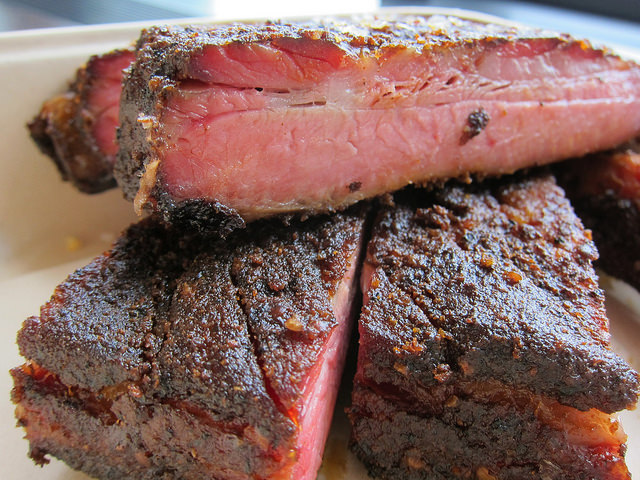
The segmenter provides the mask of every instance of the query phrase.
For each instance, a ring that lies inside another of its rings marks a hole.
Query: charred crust
[[[130,227],[110,251],[74,273],[59,286],[38,317],[28,318],[17,338],[21,352],[41,373],[27,367],[14,369],[13,401],[18,402],[19,418],[34,449],[53,455],[91,474],[105,478],[162,478],[161,472],[175,464],[174,478],[194,467],[199,473],[210,468],[237,469],[239,477],[263,471],[265,478],[295,461],[299,413],[296,406],[304,392],[305,380],[324,352],[325,343],[337,326],[332,298],[359,248],[367,209],[359,206],[340,214],[317,216],[303,222],[294,219],[286,229],[276,220],[261,220],[229,234],[226,240],[162,221],[160,215],[151,216]],[[57,426],[63,441],[48,436]],[[217,471],[206,477],[219,478]]]
[[[573,206],[587,228],[591,229],[593,233],[593,239],[600,253],[600,257],[596,265],[609,274],[625,281],[640,290],[640,209],[637,202],[619,197],[611,191],[604,194],[572,199]],[[626,226],[624,234],[619,234],[619,230],[622,225]]]
[[[521,175],[466,185],[451,180],[440,190],[408,190],[395,194],[395,207],[381,210],[373,227],[365,264],[370,275],[361,317],[358,366],[348,415],[352,425],[351,448],[373,474],[381,479],[474,478],[485,480],[501,478],[630,478],[624,462],[625,436],[609,414],[635,404],[640,388],[638,374],[611,350],[603,295],[591,264],[597,257],[596,249],[552,177],[539,171],[526,176]],[[598,429],[594,424],[604,427],[592,440],[598,443],[598,453],[582,441]],[[568,431],[578,431],[577,442],[567,438]],[[572,427],[567,430],[568,418],[573,416]]]
[[[464,378],[493,378],[546,395],[582,410],[596,407],[608,413],[626,408],[637,400],[640,384],[637,373],[612,351],[609,343],[603,293],[597,286],[597,277],[591,265],[597,257],[595,246],[551,177],[540,174],[526,178],[518,175],[510,179],[491,179],[479,184],[463,185],[450,181],[443,190],[422,191],[411,189],[395,195],[397,207],[381,212],[369,245],[367,263],[376,271],[374,295],[364,309],[361,322],[370,333],[371,368],[363,375],[376,384],[394,383],[412,391],[414,383],[424,386],[440,383],[449,384]],[[451,367],[445,378],[440,373],[442,363]],[[430,352],[425,357],[409,353],[417,351]],[[406,359],[394,370],[399,355]],[[532,367],[545,374],[530,375]],[[398,319],[397,323],[385,323],[388,317]],[[568,380],[574,374],[581,382]]]
[[[358,181],[353,181],[355,182],[351,182],[348,186],[348,190],[353,193],[354,192],[356,192],[361,189],[362,185],[362,182]]]
[[[252,24],[231,24],[218,29],[202,25],[155,27],[144,30],[137,44],[139,49],[153,42],[156,48],[173,47],[169,52],[173,57],[185,59],[184,54],[190,48],[200,49],[205,45],[225,46],[233,43],[276,42],[282,39],[299,39],[314,42],[329,42],[335,44],[349,55],[355,55],[364,50],[376,52],[386,48],[412,48],[418,51],[433,49],[437,51],[455,45],[471,48],[480,44],[489,48],[518,40],[526,40],[550,42],[555,46],[576,45],[580,48],[592,48],[587,42],[576,40],[568,35],[521,26],[513,26],[494,24],[458,17],[439,15],[422,16],[418,15],[392,15],[362,16],[347,20],[328,18],[299,23],[271,22]]]
[[[183,228],[187,230],[195,231],[202,235],[217,235],[223,238],[228,237],[232,232],[246,227],[245,221],[240,217],[236,211],[226,206],[216,202],[195,199],[177,203],[171,202],[171,207],[163,209],[163,219],[177,228]]]
[[[82,117],[76,93],[72,92],[52,98],[46,102],[38,116],[26,125],[31,137],[42,153],[50,157],[56,166],[63,180],[68,181],[83,193],[98,193],[114,187],[116,183],[112,173],[112,162],[99,151],[92,136],[90,135]]]
[[[600,257],[596,264],[606,272],[629,283],[640,290],[640,195],[638,191],[640,148],[637,142],[633,142],[618,149],[560,163],[554,166],[553,170],[585,226],[592,231],[594,241],[600,253]],[[625,235],[616,234],[621,225],[625,225]]]
[[[55,163],[60,172],[63,177],[63,180],[68,180],[59,159],[56,155],[52,139],[48,133],[47,134],[48,122],[45,117],[41,114],[34,118],[27,124],[27,128],[32,139],[36,144],[42,153],[50,157]]]
[[[467,121],[462,133],[460,144],[463,145],[473,138],[480,134],[487,126],[490,120],[489,114],[481,107],[476,110],[472,111],[467,118]]]

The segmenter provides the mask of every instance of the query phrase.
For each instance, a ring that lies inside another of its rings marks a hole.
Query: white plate
[[[141,24],[123,24],[97,27],[79,27],[0,34],[0,106],[0,144],[2,151],[0,158],[0,274],[0,463],[0,478],[16,480],[79,480],[89,478],[54,460],[44,468],[36,467],[26,455],[28,447],[22,429],[16,428],[9,392],[13,385],[7,370],[22,363],[15,344],[15,335],[25,317],[38,313],[39,306],[47,300],[55,287],[69,273],[106,249],[119,232],[135,219],[131,207],[116,190],[93,196],[79,194],[68,184],[61,182],[53,163],[41,154],[29,138],[25,125],[38,110],[43,100],[65,89],[76,68],[91,55],[126,45],[137,38]],[[640,329],[637,323],[639,310],[629,309],[636,292],[616,284],[610,292],[618,292],[621,301],[609,296],[608,305],[615,348],[640,370]],[[333,479],[346,478],[355,480],[367,478],[361,465],[349,454],[345,454],[348,431],[345,417],[339,408],[327,447],[332,460],[319,477]],[[629,435],[627,462],[635,477],[640,477],[640,411],[622,413],[624,427]]]

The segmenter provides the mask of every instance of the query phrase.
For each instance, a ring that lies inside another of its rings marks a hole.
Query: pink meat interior
[[[575,43],[561,48],[555,39],[538,39],[473,48],[456,47],[419,54],[409,49],[388,49],[379,57],[353,57],[332,43],[293,39],[267,44],[234,44],[224,47],[210,46],[192,61],[190,78],[182,81],[169,97],[162,113],[161,180],[176,199],[200,198],[214,199],[231,206],[247,217],[269,211],[290,210],[362,198],[435,177],[448,177],[476,171],[490,173],[505,172],[616,145],[640,131],[640,69],[632,68],[617,58]],[[488,120],[479,132],[469,128],[473,114]]]
[[[310,374],[303,391],[301,412],[298,420],[300,432],[297,443],[298,460],[293,470],[292,479],[307,480],[315,479],[322,460],[324,447],[331,423],[333,412],[338,391],[352,327],[352,306],[357,288],[354,281],[358,252],[356,252],[350,260],[351,265],[339,285],[332,302],[338,325],[331,334],[320,360]]]
[[[126,70],[134,59],[134,53],[126,51],[94,58],[88,67],[88,74],[91,78],[91,83],[87,91],[87,105],[88,115],[92,120],[91,132],[99,149],[106,155],[115,156],[118,150],[116,139],[116,129],[119,124],[119,107],[121,92],[121,84]]]

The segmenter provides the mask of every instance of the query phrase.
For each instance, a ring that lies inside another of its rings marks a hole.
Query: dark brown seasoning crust
[[[600,254],[600,260],[595,264],[613,277],[620,278],[640,291],[640,209],[635,201],[618,197],[614,192],[609,192],[602,195],[571,199],[584,224],[593,231],[594,241],[598,247]]]
[[[554,169],[560,183],[586,227],[592,229],[594,241],[601,256],[595,264],[609,274],[625,281],[640,291],[640,146],[636,143],[612,152],[607,152],[558,164]]]
[[[386,478],[488,478],[492,479],[541,478],[629,478],[623,459],[623,436],[612,438],[607,414],[635,405],[640,389],[638,374],[611,350],[603,295],[590,262],[598,257],[594,245],[551,176],[539,173],[528,177],[519,176],[469,185],[450,183],[439,190],[409,192],[395,195],[395,205],[382,211],[375,222],[363,271],[373,274],[359,323],[360,346],[351,417],[354,449],[373,474]],[[582,423],[592,418],[603,430],[601,450],[580,444],[570,437],[585,438],[593,431]],[[554,416],[539,416],[546,406],[578,419],[576,429],[555,425]]]
[[[293,23],[287,22],[244,23],[209,25],[169,26],[152,27],[143,31],[137,45],[138,49],[157,42],[158,46],[184,47],[183,51],[169,52],[176,58],[187,60],[192,54],[192,49],[212,45],[222,46],[237,43],[271,42],[280,39],[304,39],[334,43],[349,56],[359,56],[365,51],[380,53],[379,49],[394,48],[411,48],[418,51],[445,48],[461,44],[476,46],[477,41],[484,43],[501,43],[518,39],[548,39],[563,43],[581,43],[570,36],[531,27],[492,23],[451,16],[435,15],[391,15],[351,17],[344,19],[326,17],[314,21]]]
[[[459,382],[463,379],[478,381],[495,379],[518,388],[524,388],[583,410],[595,407],[610,413],[633,405],[638,395],[638,375],[611,350],[603,296],[590,263],[597,258],[596,249],[563,194],[550,177],[534,177],[517,181],[491,181],[469,186],[451,186],[425,194],[416,192],[416,199],[381,215],[368,248],[367,265],[376,270],[374,296],[364,309],[361,325],[367,332],[366,352],[371,361],[363,371],[365,381],[393,384],[419,395],[418,385],[426,386]]]
[[[306,377],[323,353],[323,346],[337,325],[331,300],[359,245],[365,209],[361,208],[330,217],[319,217],[284,228],[278,223],[258,222],[225,241],[166,226],[153,217],[131,227],[111,251],[75,273],[59,286],[38,317],[28,318],[18,336],[20,351],[31,363],[12,371],[16,385],[13,394],[19,420],[26,428],[34,460],[44,462],[46,453],[59,457],[72,466],[100,478],[219,478],[243,478],[259,472],[264,478],[294,462],[299,406]],[[64,438],[60,440],[57,425],[63,425]],[[83,447],[95,437],[95,448]]]
[[[474,137],[480,134],[487,126],[490,120],[490,116],[482,107],[470,113],[467,119],[467,125],[464,127],[460,142],[462,144],[466,143]]]
[[[116,182],[113,176],[114,156],[107,155],[100,150],[90,128],[94,120],[87,107],[87,95],[95,81],[105,74],[94,71],[98,62],[109,62],[121,56],[133,56],[132,49],[122,49],[99,56],[92,56],[84,66],[79,69],[67,92],[54,97],[44,103],[39,113],[28,125],[30,135],[42,152],[53,160],[63,179],[70,182],[83,193],[98,193],[116,186]]]
[[[196,231],[204,235],[216,234],[223,238],[225,238],[235,230],[245,228],[246,224],[244,220],[233,210],[221,204],[208,201],[195,199],[182,202],[174,207],[161,212],[162,217],[164,221],[173,225],[178,229],[182,229]],[[175,204],[172,199],[167,199],[167,203]],[[286,219],[282,219],[286,224]]]
[[[118,137],[121,148],[113,173],[128,200],[134,200],[141,189],[144,195],[138,195],[135,207],[137,211],[168,211],[181,206],[167,194],[161,173],[151,177],[154,184],[141,184],[140,180],[147,166],[156,162],[158,150],[163,148],[161,129],[160,110],[166,96],[181,80],[192,76],[191,63],[205,47],[254,42],[277,45],[292,39],[301,41],[330,43],[338,49],[335,61],[345,61],[340,58],[379,57],[387,50],[412,49],[418,52],[434,52],[454,48],[488,48],[517,40],[543,41],[560,48],[569,48],[577,45],[581,48],[592,48],[586,42],[576,40],[569,36],[532,28],[507,26],[435,15],[430,17],[416,16],[394,16],[382,18],[352,19],[345,21],[327,19],[313,23],[288,24],[283,23],[218,25],[217,26],[155,27],[143,31],[137,45],[136,59],[123,89]],[[606,50],[593,50],[598,55],[609,55]]]

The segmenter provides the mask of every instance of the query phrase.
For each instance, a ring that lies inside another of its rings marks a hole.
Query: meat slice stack
[[[626,435],[611,413],[635,405],[640,388],[637,374],[611,350],[603,297],[590,263],[597,257],[594,245],[551,176],[535,174],[461,186],[452,182],[441,189],[409,191],[395,195],[395,203],[379,209],[370,240],[364,236],[365,207],[288,225],[261,220],[223,240],[149,218],[131,227],[110,251],[68,277],[37,316],[27,319],[17,341],[28,362],[12,371],[18,420],[25,428],[35,462],[46,463],[48,453],[97,478],[217,478],[313,479],[320,463],[350,333],[350,318],[357,301],[357,278],[363,283],[364,301],[359,324],[360,347],[350,415],[353,428],[352,447],[376,478],[583,479],[630,479],[624,460]],[[366,240],[368,253],[360,274],[359,250]]]
[[[561,191],[549,176],[532,177],[460,187],[454,186],[431,192],[417,192],[410,198],[397,198],[398,205],[382,212],[375,224],[363,271],[364,308],[360,320],[360,348],[351,411],[354,451],[379,478],[580,479],[630,479],[623,457],[625,436],[612,413],[635,404],[639,388],[638,375],[611,350],[603,296],[591,265],[598,253]]]
[[[363,210],[319,218],[284,229],[262,223],[225,243],[161,225],[153,218],[131,227],[111,251],[71,275],[57,290],[38,316],[27,320],[17,339],[27,364],[13,370],[18,420],[26,429],[34,461],[44,464],[49,453],[98,478],[315,479],[331,418],[349,337],[363,221]]]
[[[92,192],[111,186],[113,174],[138,212],[151,211],[152,216],[129,228],[112,250],[70,276],[19,333],[18,344],[28,363],[13,370],[18,421],[25,427],[34,461],[45,464],[49,453],[98,478],[313,479],[318,469],[342,370],[359,278],[364,291],[359,355],[350,416],[353,426],[353,448],[374,475],[384,478],[573,479],[629,479],[624,460],[624,433],[612,414],[637,402],[639,376],[611,350],[602,293],[590,263],[597,258],[596,248],[552,178],[545,174],[505,176],[517,170],[615,146],[640,134],[640,66],[587,43],[550,32],[443,16],[393,16],[346,21],[149,28],[133,49],[92,58],[67,93],[48,102],[31,126],[32,136],[79,188]],[[372,238],[364,227],[368,206],[348,207],[357,201],[414,184],[430,183],[430,190],[410,189],[380,202]],[[445,179],[498,176],[467,186]],[[359,250],[368,241],[368,254],[360,277]],[[258,218],[287,213],[287,224]],[[296,211],[308,219],[290,220]]]

